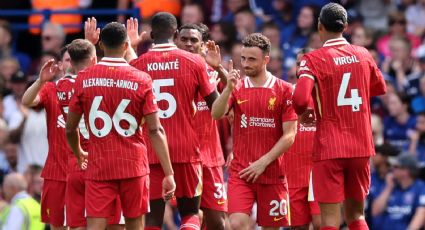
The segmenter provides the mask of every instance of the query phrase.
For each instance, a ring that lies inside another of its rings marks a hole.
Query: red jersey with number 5
[[[135,60],[130,64],[135,67],[146,72],[152,77],[154,92],[158,101],[159,115],[167,136],[171,161],[175,163],[199,162],[200,158],[199,139],[195,129],[195,122],[194,118],[196,111],[196,105],[194,103],[199,93],[203,98],[209,95],[215,90],[215,80],[210,82],[205,69],[206,63],[200,56],[178,49],[174,44],[160,44],[153,46],[152,49]],[[148,142],[149,164],[155,164],[159,163],[152,147]]]
[[[308,77],[315,81],[315,87],[312,95],[315,101],[315,110],[317,115],[317,131],[315,139],[313,160],[317,161],[321,160],[339,158],[367,157],[374,155],[374,146],[372,138],[371,120],[370,97],[383,94],[386,90],[384,79],[373,58],[365,48],[349,44],[344,38],[328,40],[324,45],[324,47],[308,53],[304,56],[300,63],[299,77]]]
[[[56,89],[57,97],[60,107],[60,108],[66,122],[68,113],[70,100],[75,90],[74,89],[77,75],[67,75],[56,82]],[[85,151],[88,151],[88,147],[89,143],[88,144],[89,135],[88,131],[85,125],[84,119],[82,118],[79,125],[80,137],[80,143],[82,147]],[[77,159],[71,150],[68,156],[68,172],[77,171],[81,170],[77,163]]]
[[[69,111],[78,114],[84,114],[85,120],[90,136],[90,143],[88,151],[88,165],[85,178],[93,180],[109,180],[136,177],[145,175],[149,172],[145,141],[140,127],[143,117],[157,111],[157,106],[152,90],[152,83],[150,78],[147,74],[132,67],[122,58],[104,58],[96,65],[79,72],[75,86],[75,92],[71,99]]]

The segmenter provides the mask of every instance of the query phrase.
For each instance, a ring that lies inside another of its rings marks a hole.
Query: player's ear
[[[348,27],[348,23],[346,23],[348,22],[344,23],[344,27],[343,32],[345,32],[346,31]]]
[[[268,62],[269,64],[270,58],[269,54],[268,54],[264,56],[264,61],[267,66]]]

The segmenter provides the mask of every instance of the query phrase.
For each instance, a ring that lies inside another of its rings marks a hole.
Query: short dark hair
[[[245,47],[256,47],[260,48],[263,52],[265,54],[269,54],[271,49],[271,44],[269,39],[265,36],[259,33],[254,33],[249,35],[242,40],[242,45]]]
[[[60,51],[60,57],[59,55],[60,60],[62,60],[66,52],[68,52],[69,44],[67,44],[61,48]]]
[[[202,23],[198,23],[197,25],[199,28],[202,35],[202,39],[205,43],[206,42],[209,40],[209,30],[208,26]]]
[[[100,36],[100,40],[104,45],[106,48],[110,48],[113,49],[117,48],[123,44],[127,41],[127,32],[125,27],[121,24],[117,22],[111,22],[106,25],[101,31]]]
[[[69,46],[68,51],[72,61],[76,63],[78,63],[92,57],[93,54],[95,54],[95,48],[93,44],[87,40],[83,39],[74,39]]]
[[[152,33],[153,39],[168,39],[173,37],[177,28],[177,20],[173,14],[166,12],[159,12],[153,16],[151,21]]]
[[[324,26],[327,31],[332,32],[338,33],[343,32],[345,25],[347,22],[347,12],[344,8],[344,7],[339,4],[335,3],[329,3],[322,7],[322,8],[320,12],[319,19],[320,23]]]

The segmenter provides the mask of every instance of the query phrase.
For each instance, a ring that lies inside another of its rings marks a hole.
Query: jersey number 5
[[[100,104],[104,96],[96,96],[93,100],[91,108],[89,114],[89,123],[90,129],[95,136],[100,137],[104,137],[109,134],[112,129],[112,126],[114,126],[115,130],[121,135],[125,137],[132,136],[136,131],[138,127],[138,124],[135,117],[131,114],[124,112],[130,101],[129,99],[122,99],[115,112],[112,119],[109,114],[103,111],[99,110]],[[97,128],[95,122],[96,119],[101,119],[103,123],[103,127],[100,129]],[[125,121],[130,125],[127,129],[122,128],[120,122]]]
[[[153,80],[153,89],[156,99],[158,102],[164,100],[168,101],[168,109],[164,110],[159,109],[159,117],[164,119],[165,118],[169,118],[176,112],[177,104],[176,100],[173,95],[167,92],[161,92],[161,87],[172,86],[174,86],[174,79],[170,78],[171,79],[161,79]]]
[[[350,99],[345,97],[347,91],[349,82],[351,77],[351,73],[344,73],[343,76],[341,84],[339,90],[337,98],[337,105],[340,106],[352,106],[352,112],[356,112],[360,111],[360,106],[362,103],[362,98],[358,96],[360,95],[358,93],[358,89],[351,89],[351,95]]]

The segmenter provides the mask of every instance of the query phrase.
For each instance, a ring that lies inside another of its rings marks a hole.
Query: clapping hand
[[[100,28],[97,28],[97,20],[93,17],[91,17],[86,20],[84,27],[84,31],[85,39],[89,41],[94,45],[95,45],[98,43],[100,34]]]
[[[142,31],[139,35],[139,27],[138,20],[135,18],[129,18],[131,19],[127,19],[127,34],[130,41],[131,47],[135,50],[136,50],[138,45],[146,39],[146,31]]]

